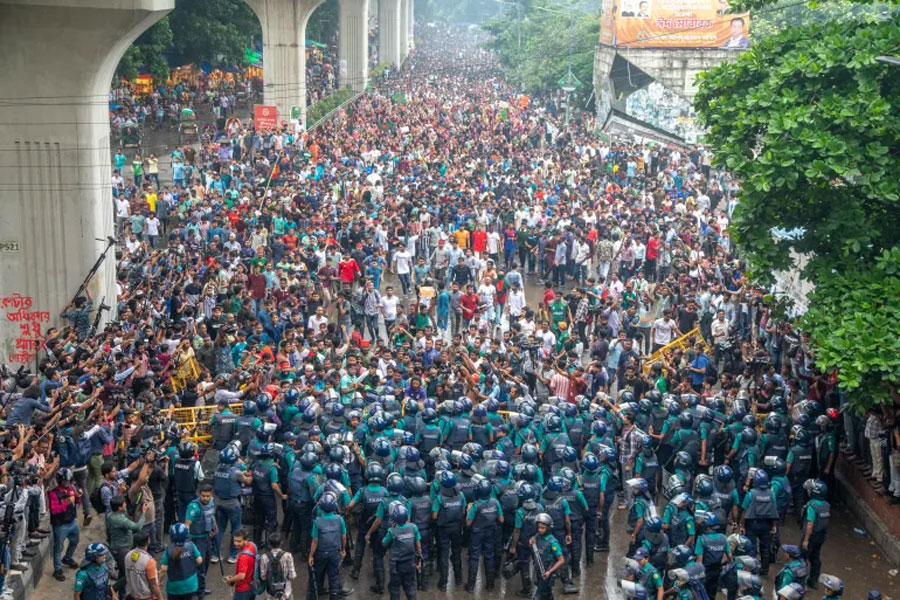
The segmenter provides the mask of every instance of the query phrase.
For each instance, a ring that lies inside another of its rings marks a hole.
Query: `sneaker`
[[[211,556],[210,557],[210,563],[212,564],[216,564],[220,562],[220,560],[218,556],[213,556],[215,555]]]
[[[235,564],[237,560],[237,558],[236,556],[232,557],[230,556],[227,560],[228,563],[231,564]]]
[[[62,570],[55,570],[53,574],[54,579],[61,582],[66,580],[65,574],[64,574]]]
[[[64,558],[61,562],[62,564],[66,566],[74,569],[78,569],[79,568],[79,564],[72,559],[70,558]]]
[[[29,565],[17,563],[11,563],[10,565],[10,569],[13,570],[23,572],[27,570]]]
[[[93,519],[93,515],[86,515],[84,518],[83,522],[83,526],[85,527],[89,526]]]

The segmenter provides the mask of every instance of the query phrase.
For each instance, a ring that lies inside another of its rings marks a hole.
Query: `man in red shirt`
[[[657,261],[659,254],[659,242],[655,235],[651,234],[646,247],[646,262],[644,269],[648,281],[652,282],[656,282],[657,265]]]
[[[464,327],[467,328],[474,316],[479,304],[478,296],[474,293],[473,286],[470,284],[466,286],[466,293],[460,297],[459,303],[462,310],[462,315],[464,323]]]
[[[472,232],[472,248],[478,258],[480,258],[486,249],[487,237],[487,233],[482,225],[479,225],[476,231]]]
[[[341,282],[346,287],[351,287],[357,276],[361,275],[361,271],[355,259],[352,258],[349,253],[344,253],[342,261],[338,264],[338,271]]]
[[[259,264],[251,267],[251,273],[248,277],[248,288],[250,292],[253,303],[253,308],[254,314],[258,313],[261,308],[261,302],[265,299],[267,290],[267,284],[265,276],[261,272]]]
[[[251,590],[257,557],[257,550],[255,546],[250,540],[249,534],[246,529],[242,528],[233,534],[234,544],[239,549],[235,575],[226,577],[225,580],[228,585],[234,586],[233,600],[252,600],[254,596]]]

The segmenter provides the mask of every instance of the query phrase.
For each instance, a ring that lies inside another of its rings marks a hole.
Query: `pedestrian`
[[[82,492],[74,486],[74,477],[71,469],[63,468],[56,475],[57,486],[48,493],[49,505],[53,535],[53,556],[54,570],[53,577],[58,581],[65,581],[65,576],[62,571],[61,564],[73,568],[77,568],[78,564],[72,559],[80,538],[80,532],[77,522],[77,506],[80,501]],[[68,545],[64,556],[62,556],[63,547],[68,539]]]
[[[272,600],[292,600],[292,588],[291,583],[297,576],[292,555],[288,552],[281,550],[281,535],[277,532],[269,536],[268,543],[270,550],[260,556],[259,562],[260,566],[259,570],[260,582],[265,589],[266,597]]]
[[[135,533],[133,537],[135,546],[126,556],[125,563],[126,594],[133,600],[162,600],[163,596],[160,586],[156,559],[149,552],[150,535],[142,531]]]

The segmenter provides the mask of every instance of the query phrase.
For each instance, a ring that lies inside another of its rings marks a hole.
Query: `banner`
[[[254,126],[257,131],[273,131],[277,129],[278,125],[278,111],[276,106],[272,105],[254,105]]]
[[[718,48],[741,49],[748,47],[749,25],[749,13],[729,14],[728,0],[603,0],[601,23],[600,43],[612,46],[656,48],[676,47],[687,48]]]

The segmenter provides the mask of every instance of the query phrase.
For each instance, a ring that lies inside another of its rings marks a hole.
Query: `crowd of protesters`
[[[309,597],[348,595],[341,569],[356,579],[371,555],[372,595],[389,594],[414,598],[436,572],[440,590],[458,583],[473,591],[480,577],[488,594],[499,576],[521,578],[521,595],[551,598],[557,578],[566,593],[577,591],[577,576],[609,553],[612,509],[626,510],[629,543],[622,590],[633,598],[759,597],[771,563],[781,562],[773,593],[790,600],[821,584],[827,598],[844,593],[840,578],[820,573],[842,425],[847,425],[847,452],[889,452],[889,461],[873,460],[872,476],[889,478],[895,498],[900,492],[894,458],[900,437],[893,415],[872,415],[862,422],[839,412],[843,399],[829,376],[818,373],[803,336],[775,318],[762,290],[750,286],[729,236],[729,192],[703,149],[600,142],[580,122],[567,129],[506,83],[474,36],[432,27],[409,64],[311,133],[235,131],[222,143],[175,150],[192,167],[158,177],[115,175],[117,297],[113,321],[97,328],[97,302],[87,293],[64,310],[70,325],[49,331],[38,373],[10,376],[6,407],[8,478],[0,540],[15,569],[25,569],[50,512],[55,578],[65,580],[64,566],[74,569],[76,598],[107,599],[110,587],[135,599],[204,597],[210,563],[234,562],[235,573],[225,578],[239,600],[261,594],[288,599],[301,561],[310,565]],[[207,439],[177,424],[177,409],[215,405]],[[75,561],[81,526],[102,514],[108,536],[87,545],[82,563]],[[801,523],[799,540],[780,535],[786,518]]]

